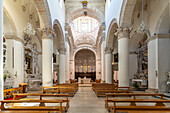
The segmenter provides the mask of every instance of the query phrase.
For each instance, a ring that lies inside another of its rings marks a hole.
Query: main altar
[[[85,84],[90,84],[91,82],[91,78],[85,78],[87,77],[81,78],[80,76],[78,79],[78,83]]]

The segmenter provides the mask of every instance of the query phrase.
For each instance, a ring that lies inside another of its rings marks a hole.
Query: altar
[[[91,78],[85,78],[87,77],[81,78],[80,76],[78,79],[78,83],[85,84],[90,84],[91,82]]]

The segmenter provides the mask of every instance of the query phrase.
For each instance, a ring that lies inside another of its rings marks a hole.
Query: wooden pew
[[[62,104],[63,100],[2,100],[1,102],[0,100],[1,104],[1,111],[25,111],[29,110],[28,111],[32,110],[37,111],[56,111],[60,113],[63,113],[64,109],[64,107],[62,107]],[[5,107],[5,104],[9,104],[9,103],[59,103],[59,106],[41,106],[42,105],[40,104],[40,106],[15,106],[9,107]]]
[[[114,99],[116,100],[112,100],[113,104],[113,106],[111,106],[111,113],[121,112],[134,111],[142,111],[140,112],[146,111],[150,111],[150,113],[153,111],[160,111],[162,113],[162,111],[166,111],[170,112],[170,108],[165,106],[164,103],[170,103],[170,100],[160,100],[152,99],[154,100],[149,99],[151,100],[135,99],[137,100],[131,99],[132,100],[128,99]],[[146,104],[151,103],[156,103],[155,106],[134,106],[136,105],[132,106],[134,105],[126,106],[118,106],[115,104],[120,103],[129,103],[127,102],[134,103],[148,103]],[[132,112],[135,113],[137,112]]]
[[[27,93],[21,93],[19,94],[13,94],[14,96],[14,98],[12,99],[16,100],[16,96],[28,96],[26,97],[30,96],[28,97],[33,96],[37,96],[40,98],[36,100],[44,100],[43,99],[43,97],[64,97],[66,98],[61,100],[63,101],[61,102],[66,103],[66,106],[63,106],[66,112],[67,112],[67,111],[69,107],[69,98],[68,100],[69,94],[41,94]],[[44,103],[41,103],[42,106],[44,106]],[[32,98],[31,99],[27,98],[27,100],[31,100]],[[35,100],[37,99],[33,99]]]
[[[14,92],[15,93],[23,93],[23,87],[18,87],[16,88],[4,89],[3,94],[4,92],[4,99],[6,100],[10,99],[8,100],[12,100]],[[17,97],[20,98],[24,98],[22,97]]]
[[[115,84],[93,84],[92,87],[93,85],[93,89],[96,94],[96,96],[99,96],[97,97],[102,96],[107,96],[104,94],[111,93],[130,93],[130,88],[128,87],[119,87]]]
[[[113,103],[114,100],[123,100],[127,101],[130,100],[129,101],[133,100],[137,100],[136,97],[143,96],[141,97],[146,96],[159,96],[161,100],[164,100],[163,96],[165,95],[163,94],[153,94],[139,93],[114,93],[110,94],[106,94],[105,106],[108,111],[110,111],[113,106],[109,106],[109,103]],[[109,97],[123,97],[121,96],[131,97],[129,100],[129,98],[125,99],[115,98],[117,99],[109,99]],[[136,103],[134,102],[130,102],[130,106],[136,106]],[[163,103],[157,103],[157,105],[163,106]],[[137,99],[140,100],[147,100],[145,99]],[[152,99],[146,99],[149,101],[150,100],[154,100]]]
[[[74,84],[61,84],[55,85],[52,87],[43,87],[43,93],[56,93],[61,94],[59,93],[66,94],[70,94],[70,96],[74,96],[78,90],[78,84],[76,83],[72,83]]]

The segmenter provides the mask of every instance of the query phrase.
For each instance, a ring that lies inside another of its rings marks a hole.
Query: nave
[[[92,87],[79,87],[79,89],[75,96],[70,100],[70,107],[68,111],[68,113],[108,113],[106,109],[105,108],[105,98],[99,98],[97,97],[92,89]]]

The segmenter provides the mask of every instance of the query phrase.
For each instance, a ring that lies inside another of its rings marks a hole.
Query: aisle
[[[105,101],[104,103],[105,98],[100,98],[96,97],[95,93],[93,92],[92,87],[79,87],[79,89],[77,93],[70,101],[70,107],[68,111],[68,113],[108,113],[106,109],[105,108]]]

